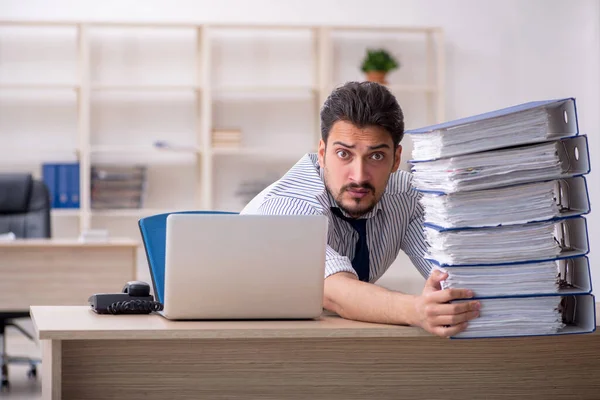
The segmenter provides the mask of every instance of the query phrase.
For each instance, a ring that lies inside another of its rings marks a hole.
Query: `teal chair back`
[[[172,214],[238,214],[234,212],[218,211],[180,211],[182,212],[164,213],[142,218],[138,222],[139,227],[147,259],[155,296],[157,301],[164,303],[165,256],[166,250],[166,225],[167,217]]]

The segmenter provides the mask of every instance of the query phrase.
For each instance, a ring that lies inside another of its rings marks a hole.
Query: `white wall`
[[[597,130],[600,125],[600,4],[594,0],[496,0],[373,0],[366,2],[359,0],[305,0],[300,3],[274,0],[235,1],[193,0],[105,0],[101,2],[86,0],[0,0],[0,19],[37,19],[82,20],[232,22],[292,24],[327,23],[333,24],[436,25],[443,27],[446,33],[447,83],[447,118],[451,119],[531,100],[572,96],[577,98],[581,132],[589,135],[593,172],[588,176],[593,211],[588,220],[591,246],[600,240],[600,214],[595,209],[600,203],[600,186],[594,183],[599,180],[600,140]],[[381,283],[417,293],[423,281],[407,264],[405,258],[401,256]],[[600,255],[593,248],[590,257],[593,267],[594,287],[600,287]]]

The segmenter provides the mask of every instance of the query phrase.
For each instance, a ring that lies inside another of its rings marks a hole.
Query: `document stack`
[[[138,209],[142,207],[145,193],[147,179],[145,166],[93,165],[91,169],[91,209]]]
[[[414,144],[412,167],[414,188],[422,193],[420,201],[424,209],[424,231],[428,247],[426,257],[436,268],[449,273],[441,288],[470,288],[482,305],[479,317],[469,322],[468,327],[454,338],[550,335],[593,332],[595,328],[595,300],[592,294],[586,214],[591,211],[585,174],[590,172],[587,136],[579,134],[575,98],[565,98],[524,104],[407,132]]]

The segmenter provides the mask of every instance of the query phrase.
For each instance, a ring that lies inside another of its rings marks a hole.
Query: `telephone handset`
[[[123,288],[122,293],[107,293],[95,294],[88,299],[90,305],[92,310],[99,314],[148,314],[154,311],[163,311],[163,306],[160,302],[156,302],[150,292],[150,287],[148,283],[140,281],[129,281]]]

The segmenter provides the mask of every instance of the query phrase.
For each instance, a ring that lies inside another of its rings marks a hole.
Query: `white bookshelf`
[[[0,84],[0,115],[21,117],[14,122],[0,122],[1,170],[6,171],[28,169],[41,177],[41,163],[48,161],[79,161],[81,206],[77,209],[53,209],[53,225],[67,236],[95,227],[110,229],[117,236],[136,234],[136,219],[153,214],[181,210],[240,210],[244,204],[236,195],[243,183],[254,178],[265,181],[277,178],[308,151],[315,151],[320,137],[318,110],[333,88],[347,80],[364,80],[359,66],[367,47],[383,46],[399,57],[403,67],[389,75],[388,87],[397,97],[405,113],[407,129],[444,120],[444,37],[441,29],[434,27],[310,26],[205,24],[32,21],[0,21]],[[92,210],[90,203],[90,168],[95,164],[142,164],[148,167],[148,185],[143,209]],[[212,129],[241,129],[243,138],[239,147],[213,147]],[[158,149],[152,145],[157,140],[167,141],[179,147],[177,151]],[[3,107],[19,109],[17,114],[2,113]],[[34,112],[39,122],[26,120],[29,112]],[[410,143],[405,143],[405,160],[409,159]]]

